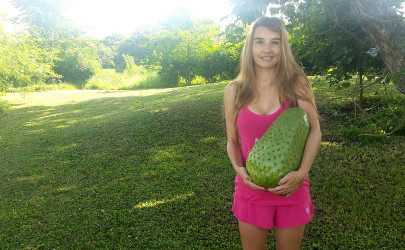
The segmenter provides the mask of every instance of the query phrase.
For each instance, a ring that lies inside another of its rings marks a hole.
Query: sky
[[[187,8],[191,16],[196,19],[208,18],[220,23],[220,20],[231,13],[231,6],[227,0],[68,0],[67,8],[65,15],[70,21],[86,32],[89,36],[101,39],[113,33],[120,33],[125,35],[129,35],[143,26],[158,24],[159,21],[163,21],[177,11],[181,7]],[[18,11],[14,9],[9,0],[0,0],[0,11],[9,18],[18,15]],[[9,24],[7,29],[13,29]]]

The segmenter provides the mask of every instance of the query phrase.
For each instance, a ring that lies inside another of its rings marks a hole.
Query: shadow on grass
[[[20,248],[31,247],[114,247],[164,247],[215,246],[219,244],[232,244],[228,237],[237,237],[237,231],[233,234],[224,234],[221,230],[232,231],[235,225],[230,211],[233,187],[233,173],[226,155],[224,138],[225,134],[222,105],[223,85],[214,85],[210,88],[181,88],[144,96],[131,94],[125,96],[119,91],[99,92],[96,98],[72,102],[68,99],[60,105],[26,106],[13,106],[0,121],[0,143],[2,150],[0,154],[2,201],[1,207],[2,226],[0,230],[3,246]],[[55,98],[60,94],[56,92],[47,98]]]
[[[76,91],[27,94],[26,99],[17,101],[0,118],[0,245],[5,248],[80,248],[177,249],[210,248],[239,249],[240,241],[236,221],[231,211],[234,173],[227,157],[222,102],[224,84],[154,91]],[[326,107],[321,107],[321,125],[325,136],[310,173],[312,198],[315,206],[314,217],[306,230],[302,249],[326,249],[349,248],[379,249],[383,248],[400,249],[403,245],[403,189],[404,141],[397,137],[383,144],[368,145],[342,140],[337,134],[338,121],[322,114]],[[268,242],[274,246],[274,237]]]

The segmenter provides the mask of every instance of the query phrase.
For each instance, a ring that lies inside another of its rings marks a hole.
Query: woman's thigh
[[[276,247],[278,250],[289,249],[300,249],[301,244],[305,228],[305,224],[300,226],[287,228],[275,228],[276,240]]]
[[[244,250],[255,249],[266,249],[267,239],[268,233],[268,229],[267,229],[252,225],[239,221],[239,229],[241,236],[243,248]]]

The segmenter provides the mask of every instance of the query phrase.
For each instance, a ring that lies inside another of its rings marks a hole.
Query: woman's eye
[[[281,43],[278,41],[274,41],[273,40],[272,45],[279,45]]]

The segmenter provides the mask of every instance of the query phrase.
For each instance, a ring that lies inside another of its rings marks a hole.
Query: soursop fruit
[[[263,135],[256,143],[253,147],[248,156],[246,163],[247,172],[251,177],[254,183],[265,188],[272,188],[277,186],[280,179],[291,171],[295,171],[299,169],[309,131],[309,123],[305,111],[300,108],[289,108],[282,112]]]

